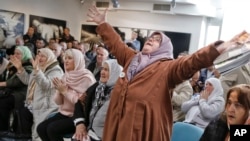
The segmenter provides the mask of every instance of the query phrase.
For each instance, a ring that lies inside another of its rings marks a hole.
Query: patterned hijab
[[[160,34],[162,38],[161,44],[160,44],[158,49],[155,51],[149,54],[142,54],[142,52],[137,53],[132,60],[129,65],[127,73],[128,78],[129,82],[134,76],[145,68],[149,65],[161,59],[173,59],[173,48],[171,40],[163,33],[161,32],[153,32],[150,37],[156,34]]]
[[[87,69],[85,67],[85,63],[84,56],[81,51],[80,51],[76,49],[69,49],[65,51],[65,56],[67,56],[67,55],[72,57],[74,61],[74,66],[75,66],[74,70],[70,71],[65,70],[65,73],[62,79],[62,80],[66,82],[67,86],[81,94],[85,92],[89,86],[90,86],[96,82],[96,81],[93,74]],[[64,67],[66,68],[65,65]]]
[[[99,84],[96,88],[96,105],[94,106],[102,106],[102,105],[109,96],[107,93],[105,96],[104,91],[106,87],[106,86],[112,88],[115,84],[118,78],[122,71],[122,68],[118,63],[116,59],[110,59],[105,61],[104,61],[103,65],[105,63],[108,65],[109,69],[109,78],[107,82],[105,83],[99,82]]]

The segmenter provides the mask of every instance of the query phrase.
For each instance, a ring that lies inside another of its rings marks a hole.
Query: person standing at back
[[[204,68],[212,65],[214,60],[222,53],[228,49],[236,48],[235,44],[239,40],[241,36],[246,34],[246,32],[240,33],[231,40],[227,42],[217,41],[201,49],[189,56],[178,58],[180,59],[173,60],[173,47],[170,39],[166,35],[161,32],[153,32],[146,41],[141,52],[134,51],[127,47],[126,43],[123,42],[111,25],[106,22],[106,18],[107,8],[102,14],[95,6],[91,6],[87,15],[90,18],[86,21],[98,24],[96,31],[101,37],[111,54],[115,56],[119,63],[124,69],[111,93],[110,105],[109,106],[104,126],[103,141],[170,141],[172,132],[173,118],[172,111],[171,96],[170,91],[178,84],[192,77],[192,75],[202,68]]]

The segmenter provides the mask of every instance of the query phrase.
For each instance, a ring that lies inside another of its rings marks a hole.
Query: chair
[[[176,122],[175,124],[174,122],[173,129],[172,137],[171,141],[199,141],[200,138],[204,131],[203,129],[194,125],[188,123],[180,122]]]

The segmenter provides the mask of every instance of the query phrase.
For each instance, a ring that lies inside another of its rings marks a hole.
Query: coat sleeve
[[[182,57],[173,61],[170,62],[171,68],[172,69],[168,69],[169,72],[167,80],[170,87],[170,88],[174,88],[175,86],[176,85],[180,83],[184,80],[186,80],[192,77],[194,73],[195,73],[203,68],[205,68],[210,66],[214,63],[213,62],[220,54],[216,49],[214,45],[215,44],[211,44],[205,47],[204,47],[191,55],[184,57]]]
[[[102,38],[104,42],[111,54],[115,56],[118,61],[119,64],[124,67],[127,62],[130,58],[136,54],[136,51],[133,50],[127,46],[125,42],[123,42],[121,38],[117,32],[115,31],[111,25],[107,23],[102,23],[104,24],[99,25],[96,30],[97,32]]]
[[[203,99],[200,99],[199,101],[199,105],[201,113],[204,117],[208,119],[212,119],[214,118],[223,111],[224,107],[225,101],[223,97],[219,97],[215,99],[210,103],[208,103],[207,100]]]
[[[61,70],[62,69],[56,68],[52,70],[48,70],[50,71],[48,72],[43,73],[40,69],[34,77],[35,80],[38,85],[41,85],[39,86],[45,89],[49,89],[53,87],[52,79],[56,77],[61,78],[63,74]]]
[[[24,85],[28,85],[26,84],[24,84],[22,80],[16,75],[19,73],[15,73],[14,75],[15,76],[7,80],[6,81],[6,86],[10,88],[21,87]],[[31,65],[25,65],[27,66],[23,66],[25,71],[28,75],[32,72],[33,68]]]
[[[190,110],[188,109],[192,109],[190,108],[192,107],[199,104],[199,98],[197,97],[195,98],[193,98],[188,101],[184,102],[181,107],[182,112],[186,113]]]

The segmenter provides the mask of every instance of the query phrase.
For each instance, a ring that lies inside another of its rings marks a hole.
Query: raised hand
[[[11,55],[10,57],[10,61],[16,68],[19,73],[22,72],[23,68],[21,60],[17,59],[15,56]]]
[[[88,22],[94,22],[99,25],[105,22],[106,22],[106,17],[108,8],[106,9],[105,10],[103,13],[99,13],[101,12],[95,7],[97,6],[94,5],[90,7],[88,12],[87,15],[89,18],[87,21]]]
[[[32,65],[35,70],[39,70],[39,62],[40,56],[38,55],[37,54],[35,60],[32,61]]]
[[[52,81],[54,86],[60,93],[60,94],[65,95],[67,93],[68,89],[68,88],[64,82],[60,79],[56,77],[56,79],[55,77]]]
[[[242,44],[246,43],[249,40],[250,34],[245,31],[242,31],[242,32],[233,37],[232,39],[228,41],[221,44],[217,47],[216,48],[220,53],[224,53],[224,52],[238,48],[242,46]]]

